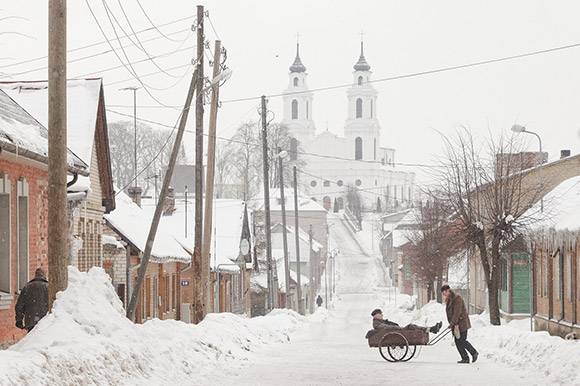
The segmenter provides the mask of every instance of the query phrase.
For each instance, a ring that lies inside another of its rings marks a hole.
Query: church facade
[[[287,126],[292,137],[290,153],[291,157],[299,156],[306,161],[306,165],[299,178],[311,197],[322,204],[327,209],[332,209],[335,204],[341,209],[347,204],[346,198],[348,190],[357,190],[365,210],[393,211],[408,207],[413,203],[415,173],[403,170],[395,164],[395,149],[381,146],[381,129],[377,114],[377,104],[378,92],[370,82],[372,74],[371,68],[365,59],[362,41],[360,56],[354,67],[352,86],[347,89],[347,114],[343,136],[339,136],[326,130],[317,134],[313,117],[313,93],[308,89],[306,68],[300,58],[298,44],[295,61],[289,68],[289,83],[283,98],[283,124]]]

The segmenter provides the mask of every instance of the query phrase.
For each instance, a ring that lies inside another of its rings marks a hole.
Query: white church
[[[360,56],[354,67],[352,85],[347,91],[347,114],[344,130],[344,136],[338,136],[327,130],[317,133],[313,117],[313,93],[308,89],[306,68],[300,59],[298,43],[295,61],[289,68],[289,83],[283,98],[283,122],[288,128],[293,138],[290,151],[291,156],[295,157],[298,146],[303,154],[299,154],[306,162],[305,172],[300,175],[301,183],[307,186],[308,194],[323,205],[326,209],[332,209],[335,201],[341,210],[346,203],[346,194],[349,187],[354,187],[359,191],[365,210],[393,211],[411,206],[414,195],[414,173],[403,170],[395,165],[395,149],[381,146],[381,129],[377,115],[377,102],[378,92],[370,82],[372,73],[371,68],[365,59],[362,41]]]

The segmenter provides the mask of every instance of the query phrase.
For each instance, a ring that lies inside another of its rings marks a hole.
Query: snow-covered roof
[[[545,228],[553,228],[557,230],[580,230],[580,217],[579,213],[580,203],[580,176],[567,179],[543,197],[543,213],[541,210],[541,204],[539,201],[523,215],[529,218],[540,219],[532,227],[536,229]]]
[[[243,226],[243,218],[245,211],[245,204],[242,200],[228,199],[214,199],[213,222],[214,232],[211,245],[211,269],[217,269],[219,265],[221,270],[226,270],[225,264],[232,264],[238,259],[240,252],[240,244]],[[176,198],[175,203],[175,211],[170,215],[162,216],[160,226],[167,232],[173,235],[183,248],[193,254],[195,207],[194,198],[189,198],[187,204],[187,235],[185,229],[186,218],[185,199]],[[152,214],[155,209],[155,203],[150,199],[143,199],[142,204],[143,209]]]
[[[115,210],[108,214],[104,215],[105,219],[116,232],[141,251],[144,251],[150,228],[153,216],[151,212],[144,210],[134,203],[124,192],[120,192],[116,198],[116,206]],[[189,263],[191,260],[191,256],[180,244],[173,234],[160,224],[155,239],[151,255],[151,260],[158,263],[169,262],[178,262]]]
[[[6,93],[0,89],[0,146],[3,144],[13,146],[16,153],[23,154],[27,151],[39,157],[37,160],[48,158],[48,130],[29,113]],[[68,155],[67,159],[70,167],[84,169],[88,169],[88,164],[84,162],[68,150]]]
[[[283,258],[281,259],[276,259],[276,266],[279,288],[281,292],[285,292],[286,281],[285,278],[285,269],[284,262]],[[291,280],[297,283],[298,274],[290,267],[289,272]],[[301,286],[308,285],[309,281],[308,277],[302,273],[300,274],[301,281]]]
[[[298,210],[302,212],[306,211],[327,212],[322,205],[313,200],[302,193],[298,191]],[[281,211],[281,196],[279,188],[270,188],[270,211]],[[285,207],[286,211],[294,211],[294,203],[293,188],[285,188]],[[264,206],[264,200],[257,199],[255,203],[255,210],[263,210]],[[262,193],[257,197],[263,197]]]
[[[102,83],[102,79],[81,79],[77,80],[69,80],[67,84],[67,145],[71,151],[87,165],[90,173],[91,160],[94,143],[100,92]],[[26,81],[24,82],[0,82],[0,89],[3,90],[45,127],[48,127],[48,81]],[[90,188],[90,178],[79,178],[78,185],[85,189]]]
[[[289,243],[294,239],[295,227],[288,225],[286,227]],[[309,235],[303,230],[299,227],[299,236],[300,240],[305,241],[303,242],[309,243]],[[322,249],[323,245],[313,239],[312,242],[312,247],[313,251],[318,252]],[[282,223],[278,223],[271,226],[272,233],[282,232]]]

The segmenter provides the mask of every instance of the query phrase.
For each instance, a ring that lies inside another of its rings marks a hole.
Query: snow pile
[[[0,351],[0,385],[52,385],[141,384],[145,381],[149,384],[185,384],[201,374],[232,363],[248,360],[252,352],[267,344],[290,341],[289,334],[306,322],[306,318],[287,310],[277,310],[264,317],[249,319],[231,314],[210,314],[198,326],[171,320],[153,320],[141,325],[134,324],[125,318],[122,305],[110,283],[108,275],[100,268],[93,268],[87,273],[81,273],[75,268],[69,267],[69,285],[66,291],[60,293],[51,314],[47,315],[29,335],[8,350]]]
[[[512,321],[501,326],[490,326],[488,313],[477,315],[470,315],[472,328],[469,332],[469,339],[480,352],[483,358],[504,363],[510,366],[525,370],[542,372],[552,384],[580,384],[580,374],[578,370],[578,359],[580,355],[580,341],[571,341],[552,336],[543,331],[530,332],[529,319]],[[428,326],[442,320],[445,328],[447,320],[445,312],[445,306],[434,301],[417,310],[405,311],[406,304],[411,297],[404,295],[398,295],[397,306],[391,304],[387,306],[385,316],[401,325],[411,323]],[[452,338],[445,338],[448,342]]]

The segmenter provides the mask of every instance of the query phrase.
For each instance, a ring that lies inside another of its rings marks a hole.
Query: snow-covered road
[[[293,334],[291,343],[272,345],[249,361],[238,365],[232,364],[206,379],[208,385],[381,385],[389,384],[410,385],[525,385],[548,384],[541,376],[508,367],[483,356],[478,363],[471,365],[459,365],[455,363],[458,355],[448,339],[436,346],[424,348],[419,356],[407,363],[388,363],[381,358],[377,350],[368,348],[364,336],[370,325],[370,311],[378,306],[388,309],[388,291],[385,286],[386,277],[379,260],[364,250],[340,219],[335,218],[330,230],[341,251],[338,261],[337,298],[334,309],[323,322],[308,323],[303,330]]]

